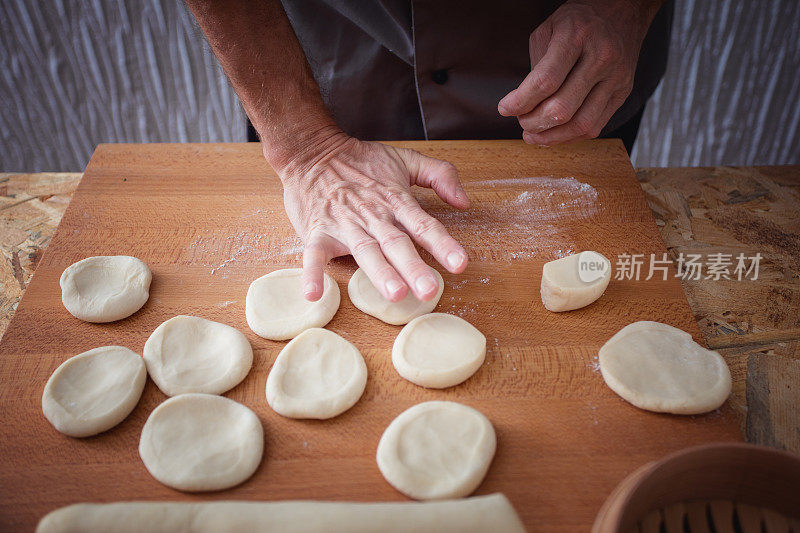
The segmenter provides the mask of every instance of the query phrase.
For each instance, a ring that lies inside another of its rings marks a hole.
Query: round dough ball
[[[42,408],[44,415],[57,430],[72,437],[88,437],[110,429],[123,421],[138,403],[145,385],[147,375],[144,362],[139,355],[127,348],[119,346],[105,346],[86,351],[67,360],[56,369],[47,382],[42,396]]]
[[[469,495],[480,485],[488,470],[496,449],[496,438],[494,430],[488,419],[477,410],[458,403],[446,401],[430,401],[413,406],[402,413],[387,427],[380,440],[377,451],[377,464],[385,479],[395,488],[409,497],[420,500],[458,498]]]
[[[324,419],[336,416],[347,410],[357,402],[365,389],[367,378],[367,368],[362,356],[356,347],[336,333],[321,328],[313,328],[303,332],[287,344],[277,357],[267,380],[266,389],[267,402],[276,412],[286,417]]]
[[[407,324],[399,333],[394,343],[392,353],[392,361],[395,368],[402,377],[418,385],[429,388],[446,388],[462,383],[474,374],[484,362],[486,350],[486,337],[468,322],[456,316],[444,313],[431,313],[416,318]]]
[[[431,270],[438,281],[439,289],[435,297],[429,301],[420,301],[410,290],[405,298],[398,302],[392,302],[384,298],[382,294],[377,290],[362,269],[358,268],[350,279],[348,286],[349,298],[358,309],[367,314],[375,317],[386,323],[394,325],[404,325],[414,318],[432,312],[441,298],[444,288],[444,281],[440,273],[431,267]]]
[[[263,430],[257,415],[247,407],[227,398],[215,395],[191,393],[176,396],[167,400],[154,409],[143,427],[139,447],[139,454],[150,474],[163,484],[182,491],[209,491],[225,489],[240,484],[250,477],[259,466],[263,452]]]
[[[544,305],[549,311],[558,312],[574,310],[587,306],[601,297],[610,282],[612,270],[610,261],[604,255],[591,251],[586,251],[546,263],[543,267],[541,286],[541,297]]]
[[[720,355],[697,344],[687,332],[662,323],[647,321],[640,321],[627,325],[605,343],[599,352],[599,364],[602,375],[607,385],[624,399],[639,408],[652,411],[679,414],[698,414],[714,410],[725,402],[731,392],[731,376],[727,365]]]
[[[251,346],[244,334],[230,326],[198,317],[181,315],[167,320],[156,328],[145,343],[143,355],[150,376],[162,392],[168,396],[192,392],[214,394],[221,394],[236,386],[246,377],[252,366],[253,354]]]
[[[290,339],[307,329],[324,326],[333,318],[340,304],[340,292],[337,283],[326,273],[324,277],[323,294],[319,300],[312,302],[305,299],[301,285],[301,268],[276,270],[251,282],[246,298],[246,319],[251,330],[260,336],[272,340],[285,340]]]
[[[75,317],[85,321],[99,323],[111,322],[128,317],[140,309],[149,297],[149,288],[152,276],[148,266],[142,261],[134,257],[126,256],[98,256],[84,259],[69,266],[62,274],[60,281],[63,305]]]

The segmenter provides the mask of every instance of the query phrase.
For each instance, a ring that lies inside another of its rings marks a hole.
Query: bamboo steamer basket
[[[800,455],[767,447],[738,443],[721,443],[697,446],[679,451],[660,460],[646,464],[625,478],[608,497],[601,509],[592,528],[592,533],[663,532],[684,532],[800,533]]]

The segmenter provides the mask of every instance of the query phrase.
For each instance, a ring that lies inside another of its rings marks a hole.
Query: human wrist
[[[637,46],[641,45],[654,18],[664,1],[665,0],[569,0],[563,5],[579,5],[591,8],[595,13],[619,29],[620,33],[628,42]]]
[[[349,138],[332,120],[305,120],[301,127],[297,122],[291,127],[284,128],[279,126],[266,129],[258,128],[262,141],[262,152],[266,160],[275,171],[283,182],[293,177],[305,174],[315,165]]]

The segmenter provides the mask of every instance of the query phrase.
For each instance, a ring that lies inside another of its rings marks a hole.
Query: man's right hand
[[[460,183],[455,167],[447,162],[425,156],[413,150],[398,148],[374,142],[363,142],[339,132],[330,136],[311,149],[307,149],[277,169],[284,186],[284,198],[287,215],[305,245],[303,259],[303,292],[308,301],[320,299],[323,289],[323,269],[331,258],[351,254],[379,291],[390,301],[400,301],[411,291],[421,300],[429,300],[437,294],[438,282],[413,245],[415,240],[451,273],[461,273],[468,263],[467,253],[438,221],[423,210],[409,191],[413,184],[433,189],[442,200],[459,209],[469,207],[469,201]]]

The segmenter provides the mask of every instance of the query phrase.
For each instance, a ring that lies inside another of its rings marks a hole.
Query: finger
[[[330,259],[335,256],[336,241],[328,235],[321,232],[315,232],[309,238],[305,244],[303,254],[303,266],[301,280],[301,286],[305,298],[310,301],[316,301],[320,299],[324,291],[324,268]]]
[[[433,189],[442,200],[456,208],[463,209],[469,207],[470,202],[461,184],[456,167],[448,162],[429,157],[412,150],[399,152],[409,171],[411,178],[411,184]]]
[[[376,221],[370,224],[370,230],[379,242],[382,252],[389,261],[402,276],[417,298],[423,301],[431,300],[438,293],[439,287],[438,279],[434,275],[429,266],[422,260],[409,236],[387,221]]]
[[[597,85],[601,78],[601,71],[596,64],[584,56],[570,73],[563,84],[556,93],[546,99],[531,112],[519,117],[519,122],[524,130],[533,133],[539,133],[546,130],[569,122],[578,111],[592,89]]]
[[[519,86],[501,99],[498,105],[498,112],[504,116],[520,116],[530,112],[545,99],[556,92],[562,84],[580,56],[580,48],[574,45],[568,38],[566,33],[562,32],[553,36],[545,54]]]
[[[448,232],[441,222],[431,216],[420,207],[412,197],[404,206],[396,211],[395,218],[420,245],[425,249],[443,266],[452,273],[460,273],[464,271],[468,262],[468,257],[466,252],[463,248]]]
[[[385,257],[377,240],[368,234],[360,227],[353,227],[346,230],[343,236],[346,244],[357,263],[364,271],[377,290],[388,300],[394,302],[402,300],[408,293],[408,287],[396,270],[391,266]]]
[[[610,116],[604,119],[604,114],[612,97],[612,92],[609,88],[610,84],[605,82],[597,85],[592,89],[583,104],[568,123],[554,127],[539,133],[523,132],[523,139],[529,143],[543,145],[553,145],[576,140],[597,137]]]

